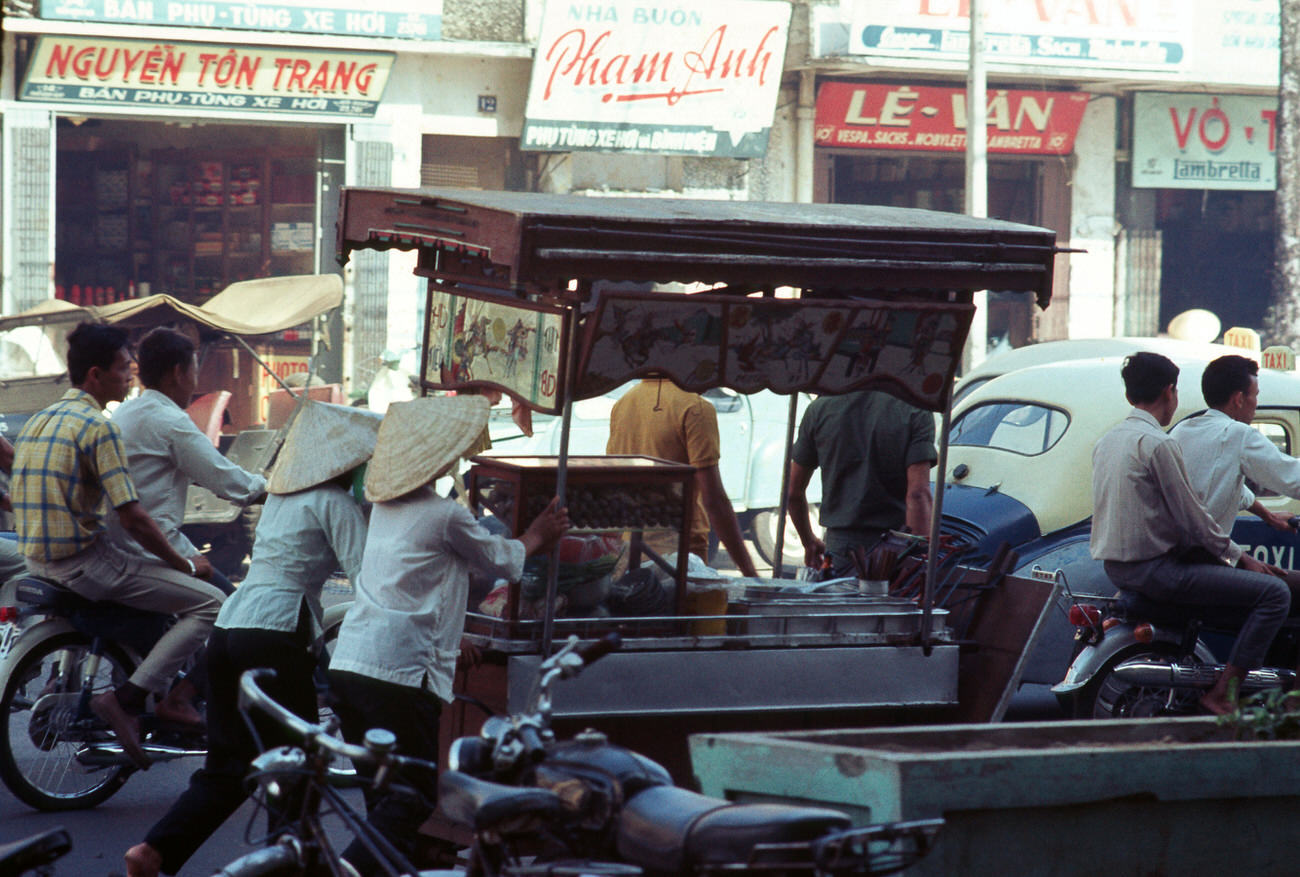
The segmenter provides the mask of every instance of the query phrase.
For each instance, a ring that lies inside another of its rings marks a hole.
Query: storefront
[[[918,83],[881,83],[832,80],[822,82],[817,92],[815,175],[818,201],[914,207],[964,213],[966,117],[965,93],[962,89]],[[1069,239],[1069,177],[1067,166],[1090,95],[1082,92],[990,89],[989,98],[988,216],[1054,229],[1062,243]],[[1033,335],[1032,304],[1019,296],[1003,297],[992,290],[988,316],[988,341],[1022,347]]]

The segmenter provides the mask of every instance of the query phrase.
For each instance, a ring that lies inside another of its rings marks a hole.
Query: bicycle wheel
[[[15,665],[0,697],[0,778],[19,800],[39,810],[55,811],[91,808],[108,799],[120,789],[133,770],[120,764],[106,767],[81,763],[79,756],[87,744],[112,740],[112,733],[96,716],[78,717],[82,685],[90,655],[90,639],[78,633],[64,633],[42,642]],[[119,649],[109,644],[90,683],[92,695],[124,683],[134,669],[132,661]]]

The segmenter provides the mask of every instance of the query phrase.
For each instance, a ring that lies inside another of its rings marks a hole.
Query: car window
[[[963,412],[953,424],[950,434],[950,444],[994,448],[1031,456],[1041,454],[1057,443],[1068,427],[1069,416],[1061,410],[1029,402],[1001,401],[981,404]]]
[[[726,388],[710,388],[700,395],[711,403],[720,414],[731,413],[741,410],[744,405],[743,399],[736,392]]]

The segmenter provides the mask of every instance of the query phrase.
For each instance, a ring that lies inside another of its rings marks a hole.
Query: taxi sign
[[[1231,327],[1224,333],[1223,342],[1226,346],[1236,347],[1256,352],[1260,351],[1261,347],[1260,336],[1255,330],[1244,327]]]
[[[1289,346],[1275,345],[1262,350],[1261,363],[1264,368],[1282,371],[1296,371],[1296,354]]]

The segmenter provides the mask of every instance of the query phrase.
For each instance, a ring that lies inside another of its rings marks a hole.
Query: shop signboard
[[[826,82],[817,94],[815,133],[817,146],[958,152],[965,150],[967,109],[965,90],[919,84],[897,84]],[[1087,93],[996,89],[987,91],[988,150],[992,153],[1070,155],[1089,97]]]
[[[981,4],[985,12],[985,51],[988,61],[1060,68],[1174,71],[1182,69],[1196,17],[1187,14],[1187,0],[1005,0]],[[969,53],[969,0],[854,0],[850,5],[849,54],[933,60],[948,59],[965,62]]]
[[[1132,187],[1139,188],[1220,189],[1272,191],[1276,185],[1275,144],[1278,100],[1273,96],[1256,96],[1136,92],[1135,96],[1132,157]]]
[[[180,43],[74,36],[40,35],[18,93],[21,100],[63,104],[133,106],[218,114],[283,114],[361,118],[373,117],[382,98],[394,56],[390,53],[357,52],[286,47]]]
[[[434,289],[430,293],[426,330],[423,386],[430,389],[460,389],[479,386],[502,390],[540,412],[560,414],[564,371],[562,353],[567,347],[568,312],[561,308],[550,307],[494,295],[454,294]]]
[[[521,145],[524,150],[561,152],[590,151],[740,157],[760,157],[765,153],[783,68],[791,10],[790,3],[771,0],[727,0],[672,6],[653,6],[630,0],[612,0],[598,4],[554,2],[545,5],[532,73]]]
[[[178,26],[402,39],[437,40],[441,39],[442,0],[374,0],[360,8],[350,0],[276,0],[272,2],[236,0],[41,0],[40,17],[44,19],[107,23]]]
[[[993,68],[1025,68],[1067,75],[1084,69],[1104,78],[1140,72],[1174,74],[1193,81],[1254,85],[1278,84],[1278,0],[995,0],[983,0],[986,62]],[[847,29],[847,44],[815,40],[814,53],[820,57],[845,53],[881,59],[908,59],[965,68],[969,52],[970,0],[840,0],[840,17]]]

